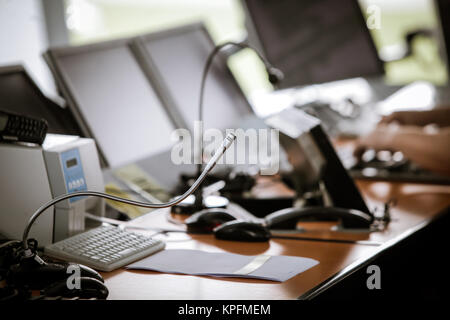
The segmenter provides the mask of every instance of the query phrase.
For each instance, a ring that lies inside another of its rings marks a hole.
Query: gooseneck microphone
[[[268,77],[268,81],[275,86],[283,80],[284,76],[283,72],[277,68],[273,67],[265,57],[261,54],[255,48],[244,42],[238,42],[228,41],[218,45],[210,52],[203,70],[200,89],[199,100],[199,111],[198,120],[201,122],[200,147],[199,163],[197,167],[197,175],[199,176],[202,171],[203,153],[203,116],[204,94],[207,76],[211,67],[213,61],[216,55],[222,50],[227,47],[233,46],[242,49],[249,49],[253,50],[264,64]],[[201,190],[198,190],[195,194],[195,206],[201,207],[203,203],[203,196]]]
[[[218,161],[234,141],[236,137],[233,133],[229,133],[225,138],[221,146],[216,151],[199,176],[189,189],[182,195],[166,203],[157,203],[159,204],[130,200],[110,195],[105,193],[92,191],[83,191],[66,194],[61,195],[46,203],[36,210],[30,218],[25,229],[23,234],[22,245],[25,251],[24,253],[26,258],[33,255],[28,245],[28,235],[32,225],[37,218],[46,210],[55,204],[59,202],[70,198],[82,196],[92,196],[99,197],[131,205],[147,208],[165,208],[173,206],[184,200],[196,190],[203,181],[208,173],[212,170]]]
[[[203,108],[204,92],[206,80],[210,68],[215,57],[219,52],[225,48],[230,46],[234,46],[243,49],[252,49],[263,63],[265,67],[268,77],[268,81],[273,85],[277,85],[284,79],[284,75],[282,71],[275,67],[271,65],[269,61],[253,47],[248,44],[244,42],[238,42],[228,41],[218,45],[212,50],[207,59],[203,72],[201,82],[200,92],[199,109],[199,121],[203,121]]]

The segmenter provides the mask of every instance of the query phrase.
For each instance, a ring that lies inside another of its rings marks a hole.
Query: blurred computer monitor
[[[48,124],[48,133],[79,135],[80,130],[69,110],[63,108],[58,105],[46,97],[22,65],[10,65],[0,67],[0,110],[46,120]]]
[[[269,61],[284,72],[285,78],[279,87],[285,88],[303,85],[320,83],[357,77],[383,75],[383,65],[378,55],[357,0],[308,0],[304,1],[292,0],[243,0],[246,13],[250,42],[255,42],[263,51]]]
[[[450,1],[446,0],[436,0],[435,2],[438,12],[440,23],[440,32],[442,44],[442,55],[445,56],[445,61],[447,68],[448,73],[450,66],[450,53],[449,55],[450,49]]]
[[[170,138],[175,126],[171,115],[167,113],[156,92],[144,73],[130,45],[131,39],[121,39],[81,46],[50,49],[45,55],[61,89],[85,134],[95,139],[105,165],[113,168],[139,160],[164,151],[170,149],[173,143]]]
[[[215,47],[214,43],[203,24],[199,23],[192,24],[146,35],[139,38],[138,48],[149,75],[158,86],[169,108],[173,108],[182,118],[179,122],[179,126],[192,130],[194,126],[194,122],[199,119],[199,110],[200,88],[202,75],[208,56]],[[225,57],[219,54],[214,60],[206,81],[203,112],[204,128],[226,129],[238,127],[242,119],[253,114],[251,107],[227,66]]]

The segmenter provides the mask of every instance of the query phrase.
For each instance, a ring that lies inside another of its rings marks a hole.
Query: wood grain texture
[[[212,252],[229,252],[248,255],[268,254],[273,255],[287,255],[314,258],[319,261],[318,265],[282,283],[269,281],[246,279],[230,279],[168,274],[146,271],[131,271],[122,269],[102,274],[110,291],[109,299],[225,299],[294,299],[328,279],[355,261],[371,255],[378,247],[358,244],[296,240],[273,239],[267,243],[247,243],[216,240],[212,235],[189,235],[172,233],[167,236],[158,235],[162,239],[167,240],[167,249],[194,249]],[[396,237],[425,221],[429,221],[437,214],[450,205],[450,187],[402,183],[359,181],[358,185],[370,207],[382,207],[384,202],[392,198],[396,199],[397,204],[392,211],[393,220],[385,231],[379,232],[363,233],[330,231],[331,223],[302,223],[309,231],[298,235],[323,239],[369,240],[383,243]],[[133,222],[142,226],[176,229],[183,229],[183,226],[175,225],[167,220],[168,211],[163,209],[144,216]]]

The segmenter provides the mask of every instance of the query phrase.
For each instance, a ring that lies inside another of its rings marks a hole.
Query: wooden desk
[[[309,237],[376,241],[382,245],[366,245],[347,243],[273,239],[268,243],[245,243],[216,240],[212,235],[199,235],[193,236],[181,234],[168,238],[167,248],[199,249],[211,252],[229,252],[252,255],[261,254],[302,256],[317,259],[320,263],[314,267],[283,283],[246,279],[228,279],[168,274],[145,271],[130,271],[122,269],[103,274],[106,284],[110,291],[109,299],[291,299],[295,299],[302,296],[307,297],[316,290],[321,290],[347,272],[351,271],[378,254],[383,250],[427,225],[441,212],[450,205],[450,187],[410,184],[360,181],[358,184],[366,200],[372,208],[393,197],[397,198],[397,205],[392,211],[393,220],[385,231],[373,233],[348,233],[325,230],[323,223],[309,224],[310,230],[302,235]],[[162,210],[139,218],[141,223],[146,226],[175,228],[166,219],[167,211]],[[178,237],[189,238],[185,241],[172,241]]]

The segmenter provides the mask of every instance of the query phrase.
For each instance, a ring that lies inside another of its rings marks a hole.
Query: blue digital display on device
[[[76,148],[61,153],[61,160],[63,169],[67,192],[71,193],[79,191],[86,191],[87,187],[80,157],[79,150]],[[74,202],[80,199],[80,197],[77,197],[69,199],[70,202]]]

